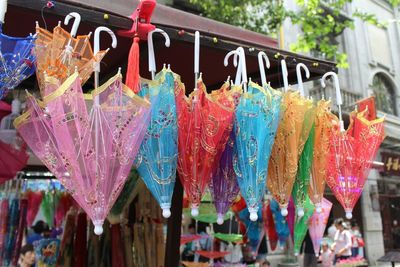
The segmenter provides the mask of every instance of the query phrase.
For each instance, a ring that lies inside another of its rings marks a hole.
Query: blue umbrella
[[[236,116],[234,126],[236,141],[234,149],[234,166],[238,181],[239,187],[248,207],[250,213],[250,217],[253,221],[257,221],[257,214],[261,200],[264,195],[268,169],[268,163],[278,124],[280,111],[281,93],[270,88],[263,88],[250,81],[247,92],[242,95],[236,110]]]
[[[282,248],[285,244],[290,234],[290,230],[287,222],[285,217],[281,214],[281,211],[279,205],[277,201],[273,199],[271,199],[270,203],[270,207],[272,212],[275,224],[277,235],[278,233],[279,243]]]
[[[34,72],[34,67],[35,57],[32,52],[33,50],[35,38],[34,36],[29,36],[25,38],[11,37],[2,33],[2,23],[0,26],[0,99],[6,96],[9,90],[13,89],[21,83],[25,79],[32,75]]]
[[[163,216],[167,218],[170,216],[171,201],[176,177],[178,150],[177,144],[178,140],[178,134],[176,108],[174,91],[176,81],[180,78],[170,70],[164,68],[156,77],[154,81],[143,81],[141,91],[137,94],[150,98],[152,106],[150,123],[136,160],[137,169],[144,182],[153,195],[157,200],[163,211]]]
[[[255,222],[249,219],[249,214],[250,216],[248,209],[244,209],[239,213],[239,217],[241,221],[245,224],[246,228],[246,235],[248,239],[249,244],[253,253],[256,254],[258,251],[259,246],[264,235],[265,234],[264,229],[264,223],[262,217],[262,209],[260,204],[258,207],[258,213],[257,211],[258,218]]]

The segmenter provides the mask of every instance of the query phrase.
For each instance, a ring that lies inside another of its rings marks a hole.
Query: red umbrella
[[[273,215],[270,206],[269,202],[268,204],[264,206],[263,210],[264,228],[265,232],[267,233],[270,246],[273,251],[276,249],[278,241],[278,235],[276,231]]]
[[[27,224],[28,227],[32,226],[38,212],[41,205],[42,200],[43,196],[43,192],[39,191],[40,192],[36,192],[29,190],[25,193],[26,200],[27,199],[28,200],[28,204],[26,220]]]
[[[187,234],[189,235],[182,235],[180,241],[180,245],[185,245],[183,244],[189,243],[193,241],[198,240],[204,238],[205,238],[205,236],[192,234]]]
[[[5,142],[0,141],[0,184],[1,184],[15,177],[17,173],[23,169],[26,165],[29,157],[26,151],[26,145],[25,143],[19,148],[13,145],[4,143]]]
[[[326,73],[322,79],[322,85],[325,85],[324,81],[326,76],[330,75],[334,76],[336,85],[338,105],[339,105],[339,123],[333,131],[332,136],[332,143],[328,160],[327,173],[327,183],[338,200],[346,211],[346,218],[352,219],[352,211],[361,194],[364,185],[372,164],[380,145],[384,138],[384,118],[377,119],[370,121],[367,120],[367,115],[368,109],[361,112],[353,112],[350,117],[351,122],[349,128],[345,132],[340,110],[341,99],[337,74],[331,73]]]
[[[178,158],[178,170],[181,181],[191,204],[192,212],[192,216],[198,216],[198,209],[203,193],[211,178],[211,176],[218,163],[229,137],[232,126],[234,110],[234,101],[233,97],[228,102],[229,97],[219,97],[217,100],[207,93],[205,86],[200,77],[196,82],[196,87],[193,93],[188,97],[185,96],[185,91],[183,86],[179,87],[176,94],[176,100],[178,120],[178,149],[179,153]],[[196,36],[196,49],[199,44],[199,35],[197,31]],[[198,78],[198,67],[195,72]]]

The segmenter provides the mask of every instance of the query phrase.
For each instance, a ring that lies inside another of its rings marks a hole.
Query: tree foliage
[[[350,15],[344,13],[347,4],[353,0],[337,0],[333,1],[311,0],[295,0],[296,4],[300,6],[300,11],[296,12],[284,9],[283,1],[277,0],[269,0],[271,1],[260,0],[190,0],[190,2],[199,8],[204,16],[220,21],[272,36],[276,36],[278,29],[286,18],[290,19],[293,24],[301,26],[303,33],[298,39],[296,43],[291,44],[290,50],[297,52],[303,52],[307,53],[311,51],[329,60],[336,60],[338,67],[348,68],[347,55],[340,51],[336,39],[346,29],[354,29],[354,19],[357,18],[380,27],[384,27],[384,25],[378,21],[374,15],[356,10]],[[395,6],[400,5],[400,0],[390,0],[391,4]]]

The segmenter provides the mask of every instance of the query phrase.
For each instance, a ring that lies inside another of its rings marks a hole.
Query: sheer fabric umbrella
[[[11,37],[4,34],[3,35],[2,28],[7,7],[7,1],[4,0],[0,12],[0,99],[6,96],[6,94],[20,84],[24,80],[30,77],[34,72],[35,55],[31,52],[34,46],[35,36],[31,35],[25,38]]]
[[[330,213],[332,207],[332,203],[328,200],[324,198],[323,198],[320,206],[321,210],[319,212],[315,211],[310,219],[309,224],[309,232],[311,239],[313,243],[314,251],[316,256],[319,256],[321,243],[323,239],[324,234],[328,221]]]
[[[257,221],[254,221],[250,219],[250,215],[248,209],[245,209],[240,212],[239,215],[240,220],[243,222],[246,228],[245,236],[246,236],[252,252],[255,256],[256,255],[261,242],[265,233],[264,230],[262,215],[262,207],[259,207],[258,212],[258,217]]]
[[[311,168],[311,173],[310,182],[308,190],[309,197],[314,204],[317,212],[321,212],[321,206],[325,189],[325,183],[327,171],[327,165],[331,142],[332,130],[332,123],[335,119],[334,115],[330,112],[330,101],[321,100],[317,103],[316,112],[315,123],[314,146],[315,147],[313,157]]]
[[[219,101],[212,98],[207,92],[201,77],[198,66],[199,45],[200,39],[199,34],[197,31],[195,45],[195,67],[196,81],[196,85],[193,93],[187,98],[183,87],[176,94],[176,99],[178,118],[178,132],[179,136],[178,143],[178,170],[180,178],[186,194],[190,201],[193,216],[198,216],[199,213],[198,208],[205,189],[209,182],[228,140],[232,123],[234,111],[234,100],[228,101]]]
[[[280,247],[284,247],[289,236],[290,236],[290,232],[288,224],[285,217],[282,214],[279,205],[276,200],[271,200],[270,205],[274,220],[276,230],[278,237]]]
[[[29,156],[26,152],[26,144],[23,144],[20,146],[5,143],[0,140],[0,184],[1,184],[15,177],[19,171],[21,171],[27,164]]]
[[[136,95],[128,88],[122,84],[122,75],[119,73],[98,88],[99,65],[97,66],[95,76],[96,89],[86,99],[93,101],[91,107],[86,106],[78,72],[69,77],[57,90],[44,98],[44,103],[50,114],[47,114],[38,102],[30,95],[28,102],[28,111],[15,121],[15,126],[30,147],[38,157],[60,181],[89,216],[95,225],[95,233],[101,234],[104,220],[123,187],[144,136],[148,123],[150,108],[149,103]],[[98,27],[95,33],[95,52],[99,50],[99,35],[101,31],[112,32],[104,27]],[[112,34],[114,41],[112,46],[116,47],[116,36]]]
[[[43,197],[43,192],[41,191],[36,192],[34,191],[29,190],[25,193],[25,197],[28,201],[27,215],[26,219],[28,227],[32,226],[40,207]]]
[[[304,212],[303,216],[298,216],[300,215],[296,214],[294,230],[294,251],[295,255],[298,255],[299,253],[308,229],[309,227],[309,221],[312,216],[314,212],[314,206],[308,196],[307,194],[306,196],[304,208]]]
[[[278,241],[278,235],[276,231],[274,219],[274,217],[271,210],[270,204],[270,200],[269,200],[267,205],[264,206],[264,211],[263,215],[264,221],[264,225],[265,233],[267,234],[269,243],[271,248],[274,251],[276,249]]]
[[[287,85],[284,86],[286,91],[283,97],[281,108],[281,118],[272,150],[268,172],[268,188],[271,193],[280,206],[284,217],[288,214],[287,208],[298,169],[298,164],[310,131],[314,121],[315,109],[313,106],[312,100],[304,98],[304,92],[299,88],[301,92],[288,91]],[[281,63],[285,74],[287,74],[286,64],[283,59]],[[285,84],[287,84],[287,78],[284,74]],[[302,81],[299,80],[299,85],[302,85]],[[301,74],[296,77],[301,77]]]
[[[91,34],[76,36],[77,30],[80,23],[80,14],[73,12],[67,15],[63,23],[67,25],[71,18],[75,19],[70,33],[65,30],[60,26],[61,22],[50,32],[36,24],[36,37],[34,51],[36,58],[36,74],[38,81],[40,91],[43,98],[53,92],[56,88],[46,85],[46,77],[51,77],[57,79],[61,85],[68,77],[74,74],[76,68],[77,69],[82,85],[90,78],[94,70],[94,66],[99,63],[109,50],[97,51],[94,54],[90,41]]]
[[[336,73],[330,72],[322,76],[322,85],[325,86],[325,80],[327,76],[333,75],[337,94],[337,100],[339,108],[339,123],[334,130],[332,136],[332,142],[328,164],[328,169],[326,181],[334,194],[345,210],[347,219],[352,219],[352,211],[361,194],[372,164],[380,145],[384,138],[384,117],[370,121],[366,119],[368,110],[357,112],[353,112],[350,116],[351,122],[346,132],[344,129],[340,109],[341,102],[339,82]]]

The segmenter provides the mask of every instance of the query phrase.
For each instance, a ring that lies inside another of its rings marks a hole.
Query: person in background
[[[33,242],[41,240],[44,238],[44,234],[51,233],[49,227],[44,221],[40,220],[36,222],[37,223],[33,226],[32,227],[33,233],[27,237],[27,244],[33,244]]]
[[[320,257],[321,262],[323,267],[332,267],[333,265],[333,261],[334,255],[333,253],[326,242],[322,243],[322,251]]]
[[[261,267],[271,267],[271,265],[269,261],[267,260],[265,260],[261,265]]]
[[[346,229],[346,225],[341,217],[335,221],[335,225],[337,229],[334,240],[334,242],[331,249],[335,251],[335,256],[334,263],[335,265],[338,260],[341,260],[348,259],[351,255],[352,240],[350,231]]]
[[[359,230],[359,227],[357,223],[353,221],[351,225],[352,242],[352,246],[351,250],[352,254],[352,257],[355,257],[359,255],[359,245],[358,240],[362,238],[362,236]]]
[[[29,267],[34,266],[35,262],[35,254],[33,245],[29,244],[25,244],[20,250],[20,257],[18,266],[21,267]]]
[[[328,227],[327,234],[329,238],[330,238],[333,243],[334,241],[334,240],[337,229],[335,225],[335,224],[334,220],[329,228]]]

